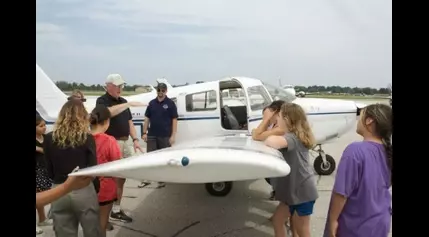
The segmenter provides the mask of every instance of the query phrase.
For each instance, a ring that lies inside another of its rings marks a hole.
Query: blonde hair
[[[313,133],[311,129],[305,112],[301,106],[297,104],[293,103],[286,103],[281,106],[280,115],[284,120],[288,130],[288,132],[295,134],[298,139],[302,142],[305,147],[309,149],[313,148],[316,142]]]
[[[74,147],[82,145],[85,143],[89,132],[89,124],[88,113],[84,106],[82,102],[75,100],[70,100],[65,103],[61,109],[57,119],[54,126],[52,137],[54,143],[63,148],[70,147]]]
[[[84,98],[84,96],[82,92],[80,90],[76,89],[74,90],[73,91],[71,95],[73,97],[77,97]]]

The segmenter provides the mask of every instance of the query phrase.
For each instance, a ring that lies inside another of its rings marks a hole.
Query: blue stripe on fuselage
[[[199,117],[179,117],[178,120],[181,121],[200,120],[209,120],[220,119],[220,117],[218,116],[201,116]],[[357,113],[353,111],[351,112],[336,112],[316,113],[307,113],[307,116],[312,116],[331,115],[351,114],[355,114]],[[133,119],[133,124],[137,126],[140,126],[140,134],[143,134],[143,129],[144,119]],[[249,118],[249,122],[255,122],[261,120],[262,120],[262,115],[261,117],[251,118]],[[46,121],[46,125],[51,125],[55,123],[52,121]],[[38,114],[37,110],[35,114]]]
[[[199,117],[179,117],[178,120],[181,121],[200,120],[207,120],[220,119],[220,117],[218,116],[201,116]],[[352,111],[350,112],[336,112],[316,113],[307,113],[307,116],[312,116],[329,115],[333,115],[350,114],[354,114],[357,112]],[[144,119],[133,119],[133,123],[136,125],[141,125],[144,123]],[[249,122],[253,122],[257,121],[262,120],[262,115],[261,117],[251,118],[249,118]],[[46,124],[52,124],[55,122],[53,121],[46,121]]]

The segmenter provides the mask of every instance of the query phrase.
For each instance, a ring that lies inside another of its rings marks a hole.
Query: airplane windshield
[[[261,110],[272,102],[270,99],[263,86],[259,85],[260,86],[253,86],[248,88],[247,90],[249,98],[250,106],[252,111]]]
[[[271,96],[273,100],[282,100],[287,102],[291,102],[296,99],[296,95],[294,94],[289,93],[283,89],[279,87],[273,86],[269,84],[265,83],[263,83],[266,88]]]

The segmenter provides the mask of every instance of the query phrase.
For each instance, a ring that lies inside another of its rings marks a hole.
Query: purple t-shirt
[[[390,172],[387,165],[385,149],[382,144],[365,141],[352,143],[345,149],[338,167],[333,192],[340,194],[347,197],[347,201],[342,212],[339,217],[338,222],[338,226],[337,237],[387,237],[390,230],[391,220],[391,195],[389,191],[390,183]],[[325,227],[324,237],[329,236],[328,224]]]

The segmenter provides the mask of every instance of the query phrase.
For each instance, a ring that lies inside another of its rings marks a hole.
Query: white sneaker
[[[36,225],[41,226],[48,226],[53,225],[53,220],[51,219],[46,219],[42,222],[40,222]]]
[[[36,235],[42,234],[43,232],[44,231],[40,228],[36,226]]]

